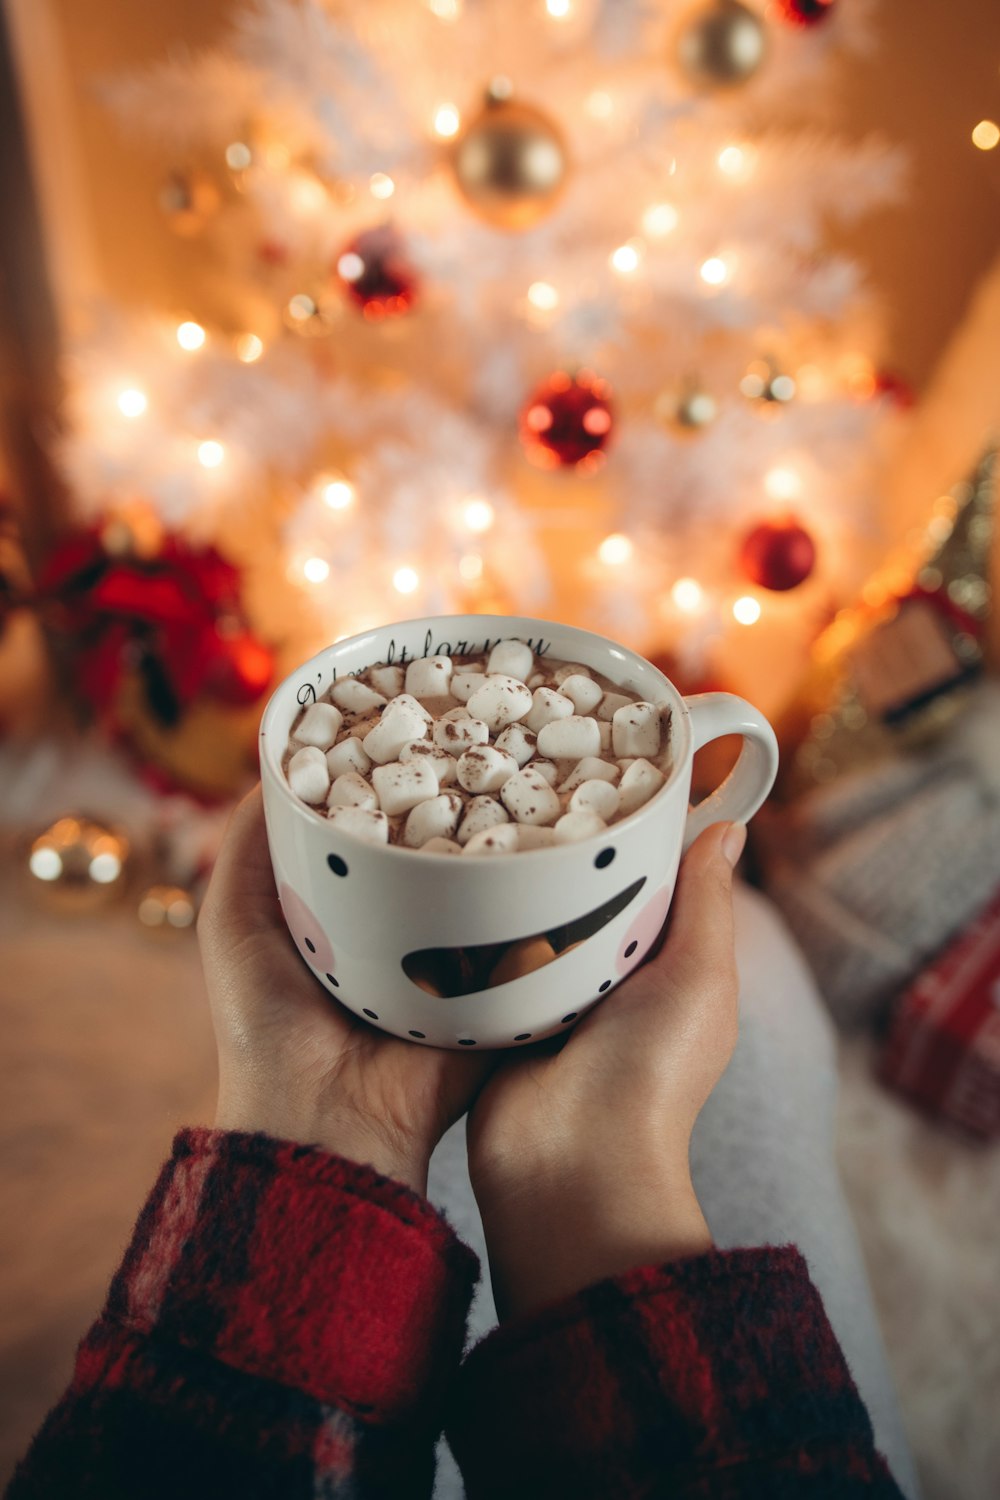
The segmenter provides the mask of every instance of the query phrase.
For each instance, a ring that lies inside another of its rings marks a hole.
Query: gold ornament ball
[[[691,386],[684,389],[679,395],[675,392],[665,392],[655,403],[654,414],[663,425],[681,434],[691,434],[703,431],[716,419],[718,408],[715,397],[708,391],[696,386]]]
[[[201,171],[174,171],[165,181],[159,195],[160,207],[171,230],[180,237],[191,238],[201,233],[220,206],[220,191],[212,177]]]
[[[125,882],[129,857],[129,840],[123,833],[86,816],[68,815],[60,818],[32,842],[26,867],[34,890],[54,907],[84,911],[107,904],[121,893]]]
[[[146,928],[164,930],[182,930],[193,926],[196,914],[196,906],[192,894],[184,888],[170,885],[153,885],[141,895],[137,910],[138,919]]]
[[[513,232],[532,228],[549,214],[564,190],[568,175],[568,157],[562,134],[544,112],[517,99],[489,96],[483,110],[468,126],[454,146],[452,159],[456,182],[464,198],[482,219],[495,227]]]
[[[755,11],[738,0],[714,0],[698,11],[685,24],[677,40],[677,57],[681,70],[693,85],[707,89],[736,86],[747,81],[762,65],[768,51],[768,38],[765,23]]]

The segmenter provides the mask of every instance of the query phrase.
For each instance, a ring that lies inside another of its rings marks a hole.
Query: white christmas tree
[[[172,60],[108,88],[129,129],[168,143],[177,165],[160,198],[171,230],[198,236],[215,271],[203,309],[162,309],[140,322],[106,310],[73,360],[65,466],[84,513],[147,504],[170,526],[211,541],[246,566],[252,619],[295,652],[391,618],[471,609],[560,615],[702,669],[755,624],[769,651],[810,634],[857,588],[878,545],[876,487],[892,403],[870,399],[884,358],[879,320],[855,262],[829,248],[829,230],[901,195],[906,167],[898,150],[878,140],[842,141],[818,125],[841,60],[869,45],[869,0],[784,0],[767,8],[721,0],[260,0],[234,5],[230,31],[216,50]]]

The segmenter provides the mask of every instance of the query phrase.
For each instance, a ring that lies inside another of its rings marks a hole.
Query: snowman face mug
[[[747,821],[773,786],[779,760],[774,732],[760,713],[740,698],[718,692],[684,699],[666,677],[641,656],[596,634],[532,618],[472,615],[429,618],[386,626],[337,643],[304,664],[278,687],[264,712],[260,734],[261,775],[269,846],[284,917],[300,953],[320,982],[347,1008],[388,1033],[442,1048],[502,1048],[529,1044],[571,1025],[639,964],[658,936],[670,905],[681,855],[697,835],[713,821]],[[543,660],[581,663],[627,693],[670,710],[670,760],[665,783],[641,808],[599,833],[576,842],[505,855],[434,855],[400,846],[363,843],[293,796],[281,765],[301,707],[322,697],[334,682],[378,663],[402,664],[429,655],[478,656],[501,639],[522,639]],[[744,737],[740,757],[722,785],[691,811],[688,805],[693,755],[702,745],[725,734]],[[483,966],[514,943],[519,952],[543,951],[549,960],[538,968]],[[427,985],[427,973],[449,974],[447,986]]]

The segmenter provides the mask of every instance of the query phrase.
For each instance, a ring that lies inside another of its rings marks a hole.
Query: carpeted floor
[[[177,1124],[210,1119],[215,1059],[191,933],[157,943],[139,928],[128,903],[95,918],[71,921],[41,912],[27,900],[11,850],[0,892],[0,1005],[2,1128],[0,1154],[0,1484],[70,1374],[75,1343],[97,1310],[137,1212]],[[905,1416],[928,1500],[994,1500],[1000,1492],[1000,1274],[1000,1151],[978,1150],[947,1136],[886,1095],[871,1076],[869,1050],[862,1040],[844,1045],[840,1158],[868,1261]]]

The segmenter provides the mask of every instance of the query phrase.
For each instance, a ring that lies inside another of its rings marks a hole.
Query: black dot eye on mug
[[[334,874],[343,877],[348,874],[348,867],[346,862],[341,856],[334,854],[327,855],[327,862],[330,869]]]

